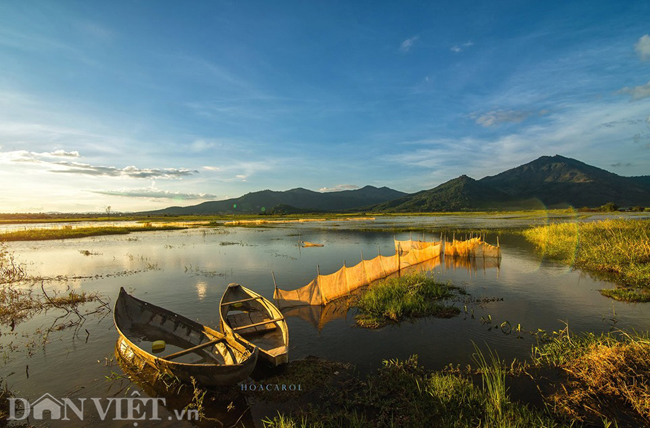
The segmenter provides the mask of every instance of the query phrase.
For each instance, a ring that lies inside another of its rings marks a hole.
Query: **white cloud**
[[[196,140],[190,144],[190,150],[195,153],[202,152],[212,148],[216,145],[214,142],[205,140],[203,139],[198,139]]]
[[[69,152],[62,150],[58,150],[51,152],[32,152],[24,150],[17,150],[19,151],[0,152],[0,162],[23,162],[38,163],[45,162],[43,163],[52,162],[47,159],[66,158],[77,158],[80,156],[78,151],[73,151]]]
[[[51,172],[59,173],[78,174],[96,176],[124,177],[137,178],[145,178],[149,179],[153,178],[176,179],[195,174],[198,174],[198,171],[184,168],[166,168],[162,169],[158,168],[146,168],[142,169],[134,166],[128,166],[124,168],[109,167],[103,166],[95,166],[88,164],[73,162],[57,162],[54,164],[66,167],[66,169],[56,169]]]
[[[646,34],[641,37],[635,45],[635,50],[639,56],[641,60],[645,60],[650,61],[650,35]]]
[[[359,186],[351,184],[340,184],[333,187],[324,187],[319,189],[319,192],[334,192],[350,190],[355,190],[360,188]]]
[[[533,114],[533,112],[521,110],[509,110],[496,109],[480,114],[476,112],[471,114],[470,117],[476,121],[476,123],[482,126],[487,127],[497,126],[503,123],[519,123],[523,121]]]
[[[474,44],[471,40],[460,45],[456,45],[451,47],[450,50],[457,53],[463,51],[465,47],[466,48],[473,46]]]
[[[618,91],[618,93],[628,94],[631,96],[631,100],[639,100],[650,96],[650,81],[644,85],[633,87],[625,87]]]
[[[159,189],[153,185],[150,187],[128,189],[124,188],[117,190],[103,190],[91,191],[94,193],[103,195],[136,198],[159,199],[186,200],[213,200],[217,198],[216,195],[205,193],[185,193]]]
[[[252,176],[258,173],[273,170],[277,165],[284,164],[289,164],[289,162],[278,159],[270,159],[262,161],[239,161],[231,162],[224,166],[219,166],[211,165],[202,167],[204,170],[213,172],[217,176],[219,180],[226,182],[239,181],[245,181]]]
[[[414,36],[414,37],[404,40],[400,45],[400,51],[405,53],[410,51],[410,50],[415,42],[419,39],[419,36]]]
[[[639,146],[628,135],[647,129],[644,122],[647,116],[647,108],[644,103],[630,103],[621,101],[605,105],[597,103],[567,105],[561,112],[555,112],[542,124],[533,124],[519,128],[515,131],[490,138],[472,137],[446,138],[433,138],[397,143],[410,147],[402,152],[381,158],[383,162],[400,164],[410,172],[410,181],[418,180],[420,188],[429,188],[465,173],[476,178],[499,173],[505,170],[531,161],[540,156],[558,154],[578,159],[589,164],[605,168],[615,159],[620,158],[621,154],[634,151],[637,155],[633,165],[621,165],[626,175],[642,175],[648,168],[647,160],[650,154],[639,153]],[[596,126],[602,123],[629,123],[623,134],[618,126]]]
[[[58,150],[51,152],[32,152],[24,150],[15,151],[0,152],[0,163],[12,163],[17,162],[32,163],[46,166],[51,172],[99,176],[123,177],[138,178],[179,178],[199,173],[198,171],[181,168],[147,168],[143,169],[132,166],[128,166],[124,168],[120,168],[109,166],[95,166],[90,164],[63,160],[59,160],[62,158],[80,158],[79,151],[70,151]]]

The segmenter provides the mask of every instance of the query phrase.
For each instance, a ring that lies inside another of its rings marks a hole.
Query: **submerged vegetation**
[[[80,238],[95,236],[123,234],[128,234],[132,232],[160,231],[165,230],[177,230],[186,229],[185,227],[171,226],[153,226],[148,223],[143,226],[121,227],[84,227],[74,228],[71,226],[65,226],[61,228],[43,229],[30,229],[12,232],[8,232],[0,234],[0,241],[25,241],[48,240]]]
[[[532,228],[523,232],[525,237],[536,245],[545,254],[568,264],[594,272],[611,275],[619,284],[629,287],[650,288],[650,220],[606,220],[592,223],[562,223]],[[647,294],[631,290],[601,290],[602,295],[628,301],[648,301]]]
[[[460,309],[454,306],[445,305],[441,301],[453,296],[453,291],[459,289],[447,283],[441,283],[421,273],[390,278],[368,288],[359,298],[356,305],[360,312],[356,318],[358,324],[363,327],[378,328],[392,321],[397,322],[404,319],[431,316],[447,318],[460,314]]]

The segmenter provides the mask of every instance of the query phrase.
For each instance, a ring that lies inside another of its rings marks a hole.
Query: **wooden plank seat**
[[[221,306],[232,305],[234,304],[241,303],[249,301],[261,299],[261,296],[257,297],[253,297],[239,300],[226,302],[221,304]]]
[[[264,333],[270,331],[275,330],[277,327],[265,313],[257,311],[245,312],[234,314],[230,314],[227,316],[228,322],[234,331],[241,335],[260,333]]]
[[[181,356],[189,354],[212,345],[214,345],[225,339],[220,337],[219,339],[215,339],[198,345],[190,348],[173,353],[161,358],[165,360],[170,360]]]

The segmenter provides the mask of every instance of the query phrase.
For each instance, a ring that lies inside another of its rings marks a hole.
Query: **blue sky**
[[[90,2],[84,1],[0,2],[0,144],[0,212],[79,211],[133,211],[235,197],[253,190],[305,187],[314,190],[349,189],[370,184],[411,192],[429,188],[465,173],[479,179],[546,155],[563,154],[623,175],[650,175],[650,3],[646,1],[531,2],[518,0],[487,2],[348,2],[218,1],[200,2],[130,1]]]

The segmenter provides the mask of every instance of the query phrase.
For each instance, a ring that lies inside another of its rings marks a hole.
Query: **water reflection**
[[[354,290],[347,296],[336,300],[325,305],[305,305],[282,308],[283,301],[275,298],[275,304],[280,307],[284,317],[297,317],[309,323],[321,331],[327,323],[337,320],[346,319],[349,309],[354,306],[356,300],[365,290],[384,279]],[[502,258],[481,258],[455,257],[440,255],[442,256],[407,267],[386,277],[386,279],[411,274],[423,272],[432,272],[438,267],[455,270],[462,268],[473,275],[479,271],[485,272],[491,269],[497,269],[497,278]]]
[[[274,287],[271,272],[275,272],[278,287],[291,290],[301,287],[313,279],[318,265],[322,273],[336,272],[345,262],[350,266],[377,253],[387,256],[394,254],[394,239],[409,240],[409,233],[345,230],[314,224],[255,229],[245,228],[194,229],[58,241],[12,242],[7,244],[32,275],[63,280],[45,282],[64,291],[69,285],[76,290],[100,293],[114,300],[121,286],[135,295],[209,326],[219,326],[219,301],[228,283],[237,282],[272,300]],[[650,327],[650,312],[647,305],[613,302],[597,293],[599,288],[611,288],[613,284],[598,280],[547,259],[519,234],[502,234],[500,238],[502,253],[500,266],[487,259],[463,260],[442,259],[415,267],[434,271],[436,279],[464,287],[474,299],[497,297],[503,301],[486,300],[467,308],[474,311],[475,318],[460,316],[450,319],[427,318],[374,330],[358,328],[343,301],[326,306],[291,309],[286,313],[289,326],[292,360],[312,355],[353,364],[361,371],[376,369],[385,358],[407,358],[415,353],[426,368],[439,369],[450,363],[465,365],[472,362],[473,342],[491,346],[505,360],[526,359],[535,340],[528,335],[518,339],[479,321],[490,316],[495,326],[507,321],[526,330],[559,330],[567,321],[573,332],[589,331],[597,333],[610,330],[612,314],[616,314],[616,327],[644,331]],[[14,327],[0,326],[2,350],[19,349],[8,353],[0,369],[10,387],[32,401],[47,391],[56,397],[70,396],[72,390],[84,397],[106,397],[116,393],[106,387],[105,378],[117,369],[97,363],[113,357],[117,333],[110,318],[85,323],[82,340],[74,342],[68,331],[52,332],[45,352],[32,352],[28,359],[22,337],[52,324],[55,313],[42,313]],[[472,218],[441,219],[459,225],[496,225],[518,220]],[[418,225],[422,220],[435,227],[437,219],[406,218],[402,219],[377,219],[386,225]],[[325,243],[325,248],[301,249],[297,244],[300,233],[303,240]],[[426,239],[440,240],[439,234],[427,234]],[[30,367],[28,379],[25,375],[25,365]]]

